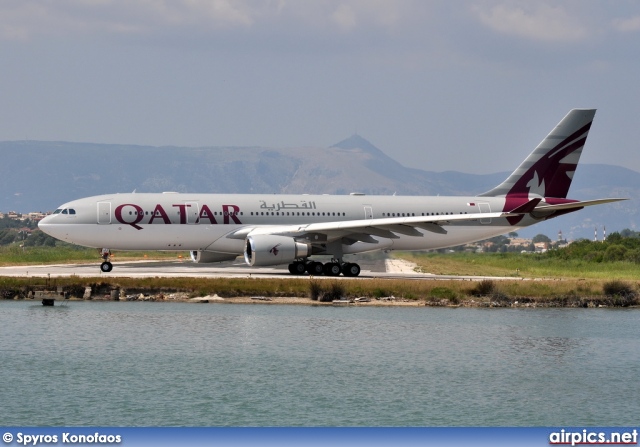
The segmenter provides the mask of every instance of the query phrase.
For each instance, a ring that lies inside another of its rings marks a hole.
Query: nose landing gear
[[[103,273],[107,273],[111,271],[113,269],[113,265],[110,261],[111,253],[109,249],[104,247],[101,251],[101,256],[103,260],[102,265],[101,263],[100,268]]]

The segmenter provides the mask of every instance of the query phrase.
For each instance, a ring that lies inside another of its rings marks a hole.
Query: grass
[[[377,299],[393,296],[400,300],[423,302],[433,305],[452,305],[479,302],[504,304],[512,301],[581,305],[596,300],[607,305],[627,305],[635,303],[640,290],[637,278],[640,277],[640,266],[629,262],[611,262],[561,261],[528,254],[442,254],[413,252],[395,255],[418,264],[420,270],[431,273],[464,276],[498,276],[512,279],[481,282],[460,280],[411,280],[373,279],[349,281],[316,278],[311,281],[307,277],[274,279],[260,278],[106,278],[102,277],[88,278],[67,277],[48,280],[39,278],[22,278],[0,277],[0,295],[6,297],[12,297],[25,291],[45,287],[79,291],[89,286],[106,290],[116,288],[132,291],[188,292],[191,297],[217,294],[222,297],[256,296],[283,297],[315,297],[319,301],[324,296],[353,298],[366,297]],[[71,246],[51,248],[28,248],[24,253],[18,246],[0,247],[0,265],[77,262],[99,262],[97,250],[81,249]],[[179,254],[175,252],[117,252],[117,259],[175,259]]]
[[[535,254],[505,253],[450,253],[446,254],[415,252],[402,252],[393,254],[395,256],[416,263],[420,271],[441,275],[510,277],[545,278],[619,279],[634,280],[640,277],[640,264],[622,261],[610,262],[590,262],[582,260],[565,260],[551,259]]]
[[[121,289],[137,293],[144,291],[149,293],[187,291],[192,297],[216,294],[222,297],[258,296],[277,297],[312,297],[316,288],[317,300],[325,293],[347,298],[366,297],[377,299],[392,296],[399,300],[432,302],[446,300],[451,304],[457,304],[462,301],[480,301],[497,297],[508,297],[513,300],[532,299],[543,302],[582,298],[603,299],[611,295],[604,286],[610,282],[598,279],[586,280],[573,279],[559,280],[535,280],[531,281],[515,280],[495,281],[493,287],[487,289],[487,295],[479,295],[478,281],[450,280],[402,280],[370,279],[361,281],[329,280],[310,280],[306,278],[285,278],[279,279],[257,278],[108,278],[101,277],[91,278],[66,277],[48,280],[43,278],[0,277],[0,292],[8,294],[40,288],[71,290],[83,290],[87,285],[99,290]],[[623,285],[617,284],[615,289],[636,294],[639,289],[638,283],[623,281]]]
[[[101,262],[100,254],[97,249],[85,248],[66,244],[54,247],[41,246],[33,247],[25,247],[24,250],[16,244],[5,246],[0,246],[0,266],[19,265],[50,264],[59,264],[83,262]],[[133,251],[129,252],[125,251],[119,251],[114,255],[114,260],[122,259],[131,260],[148,260],[175,259],[179,256],[189,257],[188,252],[163,252],[153,251],[149,252]]]

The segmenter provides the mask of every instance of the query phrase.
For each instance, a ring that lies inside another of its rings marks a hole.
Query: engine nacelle
[[[306,257],[311,254],[311,248],[310,244],[298,242],[291,237],[274,235],[256,235],[254,236],[248,236],[245,241],[245,246],[244,257],[247,264],[251,266],[266,266],[290,263],[296,259]]]
[[[230,260],[234,260],[237,256],[236,254],[232,254],[216,252],[199,250],[197,251],[191,251],[190,253],[192,261],[196,263],[209,263],[226,261]]]

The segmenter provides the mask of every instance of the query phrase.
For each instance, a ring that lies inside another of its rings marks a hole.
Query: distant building
[[[41,212],[32,212],[27,214],[28,218],[33,221],[37,221],[42,220],[45,216],[46,218],[46,214]]]
[[[510,241],[510,245],[512,246],[523,247],[527,247],[532,243],[531,239],[519,238],[511,238]]]
[[[534,243],[535,251],[537,253],[543,253],[547,251],[548,249],[549,244],[546,242],[536,242],[538,243]]]
[[[15,220],[19,220],[23,221],[28,219],[35,222],[39,221],[51,213],[36,212],[32,212],[23,214],[12,211],[7,212],[9,213],[4,213],[0,212],[0,219],[7,217],[7,218]]]

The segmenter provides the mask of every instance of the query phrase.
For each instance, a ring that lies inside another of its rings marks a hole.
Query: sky
[[[582,162],[619,165],[640,171],[640,1],[393,0],[1,0],[0,9],[0,140],[44,140],[164,146],[243,146],[325,148],[357,133],[405,166],[432,171],[457,171],[482,174],[513,170],[571,108],[598,108]]]

